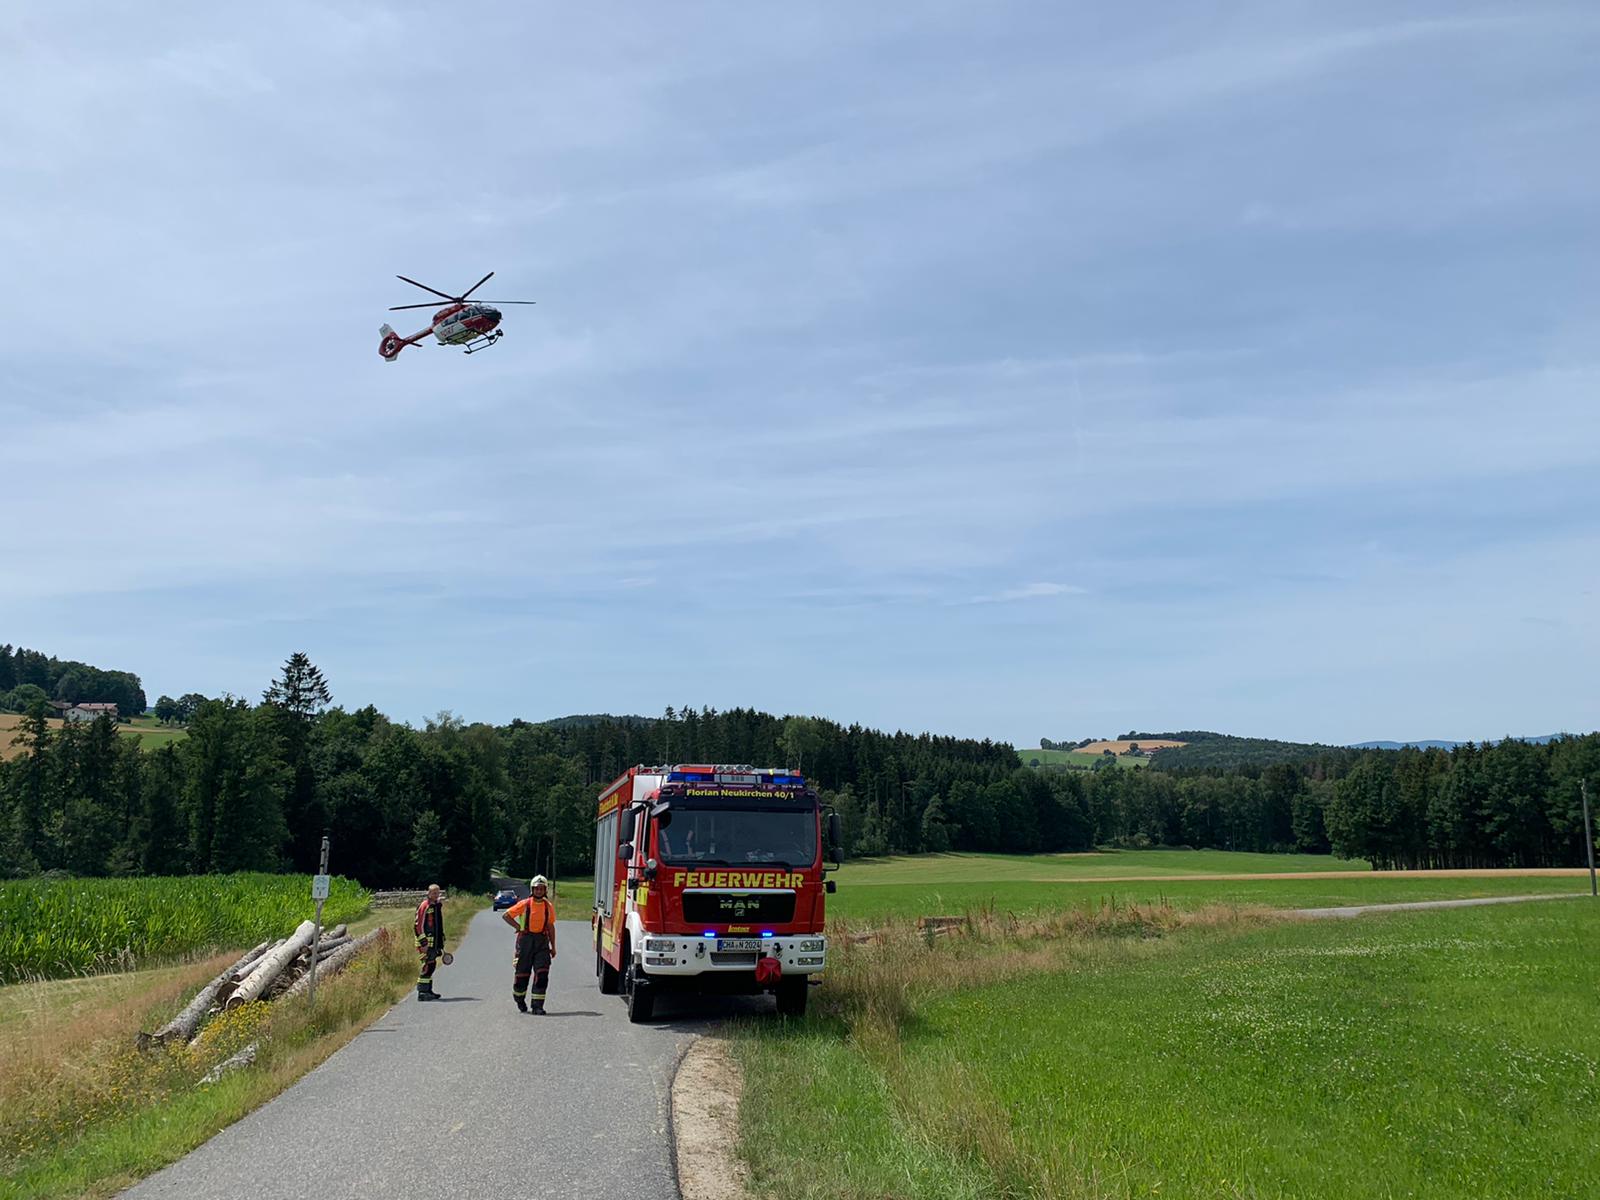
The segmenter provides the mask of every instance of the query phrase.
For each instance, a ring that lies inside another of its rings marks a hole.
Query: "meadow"
[[[873,859],[847,863],[836,876],[839,891],[828,899],[829,919],[859,925],[894,918],[986,912],[1028,914],[1074,908],[1161,903],[1189,909],[1215,904],[1280,908],[1317,907],[1520,894],[1548,894],[1587,891],[1589,881],[1580,871],[1557,874],[1485,872],[1463,877],[1440,873],[1372,872],[1366,863],[1315,855],[1276,855],[1204,850],[1110,851],[1081,854],[1014,856],[963,853]]]
[[[0,984],[118,970],[249,946],[265,938],[282,936],[313,914],[309,876],[240,873],[228,875],[102,879],[32,879],[0,882]],[[371,897],[354,881],[335,876],[323,916],[328,926],[366,913]]]
[[[1373,915],[1350,921],[1303,921],[1229,909],[1133,909],[1062,912],[1034,923],[980,921],[969,935],[927,942],[902,924],[875,943],[830,947],[829,979],[804,1021],[749,1020],[734,1041],[747,1075],[740,1129],[757,1194],[784,1197],[1219,1197],[1591,1197],[1600,1121],[1600,1029],[1592,1020],[1600,963],[1590,951],[1600,930],[1600,904],[1572,899],[1518,905]]]
[[[153,750],[187,738],[187,728],[163,725],[153,717],[147,715],[134,718],[117,726],[119,735],[136,739],[142,749]],[[0,761],[18,757],[22,752],[21,746],[14,741],[23,719],[19,713],[0,713]],[[65,723],[59,718],[47,718],[47,726],[52,730],[59,730]]]
[[[155,750],[182,740],[188,736],[187,727],[164,724],[151,715],[146,714],[132,719],[119,726],[119,734],[136,738],[143,750]]]

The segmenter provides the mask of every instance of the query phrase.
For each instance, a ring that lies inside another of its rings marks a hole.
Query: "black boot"
[[[532,1002],[530,1011],[535,1015],[545,1015],[546,1011],[543,999],[537,999]]]
[[[432,1001],[440,998],[433,990],[431,981],[419,981],[418,986],[417,997],[418,1001]]]
[[[529,1011],[527,1003],[523,996],[514,993],[513,998],[518,1010],[523,1013],[527,1013]]]

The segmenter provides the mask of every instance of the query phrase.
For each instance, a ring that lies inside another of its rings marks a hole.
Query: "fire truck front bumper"
[[[826,958],[826,938],[820,934],[778,935],[766,938],[647,934],[643,939],[642,954],[644,970],[652,977],[701,976],[712,974],[753,974],[758,960],[764,957],[774,958],[781,964],[783,975],[818,975],[824,970]]]

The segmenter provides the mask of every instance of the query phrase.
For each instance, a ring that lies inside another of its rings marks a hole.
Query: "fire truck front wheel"
[[[808,982],[806,976],[789,976],[780,980],[776,987],[777,1012],[781,1015],[799,1017],[805,1014],[808,992]]]
[[[606,962],[601,952],[597,949],[597,975],[601,994],[612,995],[618,993],[620,982],[620,973]]]

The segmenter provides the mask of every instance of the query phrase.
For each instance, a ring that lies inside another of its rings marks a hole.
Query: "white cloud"
[[[1080,586],[1051,582],[1034,582],[1015,588],[991,594],[972,597],[969,603],[1002,603],[1041,598],[1069,595],[1086,595],[1088,590]]]

